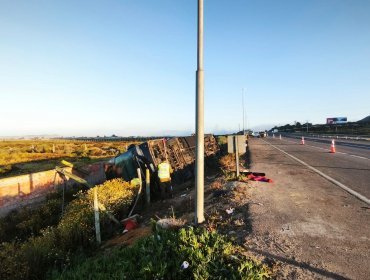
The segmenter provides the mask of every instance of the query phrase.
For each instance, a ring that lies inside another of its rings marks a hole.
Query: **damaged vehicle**
[[[195,152],[196,139],[195,135],[186,137],[177,137],[166,139],[160,139],[150,140],[139,145],[133,145],[129,146],[127,152],[123,153],[110,160],[105,166],[106,179],[123,178],[126,182],[138,177],[137,170],[139,169],[143,182],[145,179],[146,169],[149,169],[150,179],[151,194],[155,194],[159,193],[159,183],[157,173],[157,166],[163,161],[168,160],[173,170],[171,177],[174,184],[180,184],[188,181],[194,179]],[[220,149],[215,137],[212,135],[205,135],[204,143],[205,159],[205,166],[207,169],[207,160],[218,155]]]

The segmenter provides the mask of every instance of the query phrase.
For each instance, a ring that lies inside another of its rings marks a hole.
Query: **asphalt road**
[[[305,137],[305,145],[301,145],[301,139],[286,135],[284,135],[281,140],[275,136],[275,138],[269,137],[262,139],[269,143],[292,155],[308,164],[360,194],[370,199],[370,143],[345,140],[335,141],[336,147],[336,154],[330,153],[330,149],[331,139],[318,139],[309,137]]]
[[[331,141],[335,139],[335,142],[336,146],[344,149],[343,152],[347,151],[353,153],[354,153],[360,156],[366,156],[367,154],[367,158],[370,158],[370,142],[368,141],[356,140],[349,140],[332,138],[312,137],[313,136],[306,137],[305,135],[304,139],[309,141],[313,144],[316,143],[320,144],[318,143],[325,144],[322,146],[326,147],[330,147]],[[293,140],[297,140],[301,141],[301,137],[299,136],[294,135],[290,134],[282,134],[282,136],[285,140],[287,138]],[[353,148],[355,149],[350,149],[348,150],[345,148]],[[275,135],[275,138],[278,138],[278,135]]]

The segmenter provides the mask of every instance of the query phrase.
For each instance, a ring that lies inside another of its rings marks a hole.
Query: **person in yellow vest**
[[[173,171],[170,164],[169,164],[167,160],[165,160],[158,165],[158,176],[160,184],[159,183],[160,187],[161,197],[163,199],[165,198],[165,194],[169,195],[172,199],[173,195],[173,190],[171,180],[171,175],[170,175]]]

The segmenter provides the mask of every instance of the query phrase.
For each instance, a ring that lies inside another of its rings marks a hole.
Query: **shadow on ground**
[[[250,248],[248,246],[248,250],[263,256],[267,259],[268,259],[272,260],[276,262],[277,261],[307,270],[308,270],[315,273],[320,275],[326,277],[339,280],[349,280],[349,278],[343,276],[320,268],[314,267],[304,262],[299,262],[294,260],[269,253],[262,250]]]

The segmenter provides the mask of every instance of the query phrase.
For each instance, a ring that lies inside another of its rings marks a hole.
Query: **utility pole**
[[[306,121],[307,125],[307,135],[308,133],[308,120]]]
[[[245,101],[243,107],[245,111],[244,116],[245,114],[245,128],[247,132],[248,130],[248,126],[249,128],[248,122],[247,109],[246,111],[245,105],[248,103],[246,99],[246,103]],[[245,99],[246,95],[245,96],[246,92],[246,90],[243,95]]]
[[[204,222],[204,153],[204,83],[203,60],[203,0],[198,0],[198,29],[197,60],[196,83],[196,160],[195,164],[196,174],[195,184],[196,192],[195,194],[196,198],[195,220],[195,224],[199,224]]]
[[[235,135],[235,151],[236,167],[236,176],[238,179],[240,174],[239,169],[239,150],[238,135]]]
[[[243,113],[243,135],[245,135],[245,129],[244,122],[245,118],[244,115],[245,117],[244,112],[244,88],[242,88],[242,107],[243,111],[242,109]]]

